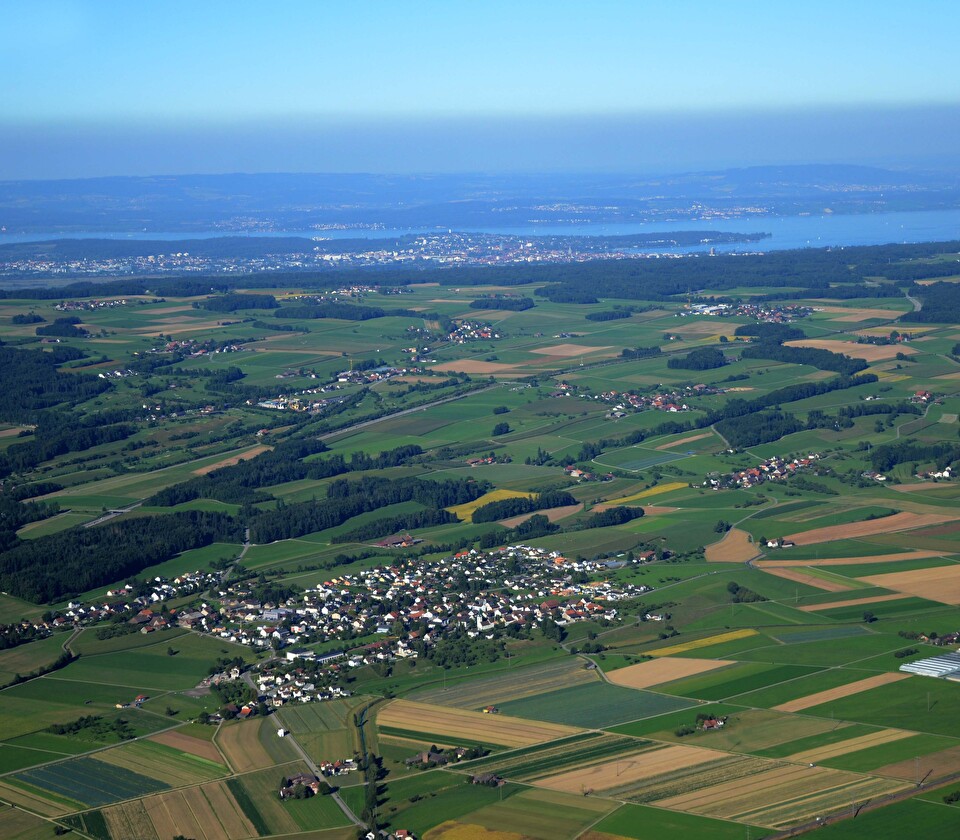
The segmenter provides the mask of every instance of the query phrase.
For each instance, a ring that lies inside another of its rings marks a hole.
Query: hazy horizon
[[[236,172],[508,173],[601,172],[663,173],[768,164],[833,163],[920,167],[959,167],[960,81],[952,40],[960,22],[960,9],[942,2],[841,4],[812,0],[800,9],[747,0],[729,4],[626,2],[490,2],[480,7],[434,2],[336,5],[292,1],[277,9],[213,0],[204,4],[65,0],[10,0],[0,35],[0,178],[8,180]]]

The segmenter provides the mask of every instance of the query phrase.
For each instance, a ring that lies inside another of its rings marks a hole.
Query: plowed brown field
[[[720,541],[705,548],[705,557],[708,562],[745,562],[760,554],[758,547],[751,541],[751,536],[747,532],[732,527]]]
[[[848,585],[837,581],[823,579],[794,569],[775,566],[769,566],[765,564],[762,568],[767,573],[792,581],[831,592],[839,592],[851,590],[855,588],[852,584]]]
[[[377,721],[379,726],[392,727],[407,731],[479,742],[515,747],[548,741],[574,734],[582,730],[567,726],[528,720],[497,714],[489,714],[404,700],[394,700],[382,708],[378,715]]]
[[[794,542],[798,545],[809,545],[843,539],[854,539],[860,537],[909,530],[954,520],[956,516],[950,515],[901,512],[893,515],[871,520],[824,527],[790,535],[785,538]]]
[[[774,710],[786,712],[796,712],[838,699],[864,692],[877,687],[908,678],[909,674],[893,672],[881,674],[831,689],[802,697],[773,707]]]
[[[183,734],[174,730],[152,736],[148,739],[172,747],[185,752],[218,763],[223,763],[224,759],[214,744],[208,741]]]
[[[626,755],[614,761],[561,773],[554,776],[537,780],[536,785],[571,793],[582,793],[585,789],[598,792],[611,788],[625,786],[633,782],[705,763],[726,757],[725,753],[707,749],[676,745],[634,755]]]
[[[258,445],[244,452],[225,459],[219,462],[202,467],[193,471],[193,475],[203,475],[223,467],[232,466],[244,460],[247,460],[272,449],[272,447],[264,445]]]
[[[825,602],[817,604],[807,604],[796,608],[802,611],[811,612],[822,610],[853,606],[857,606],[902,599],[907,596],[900,594],[888,594],[869,597],[857,598],[833,602]]]
[[[813,560],[775,560],[765,559],[757,562],[757,566],[762,569],[779,568],[792,568],[814,566],[830,566],[859,565],[867,563],[884,563],[923,559],[942,556],[942,552],[923,550],[915,550],[898,554],[870,555],[859,557],[833,558],[825,558]]]
[[[888,589],[942,603],[953,605],[960,605],[960,564],[954,565],[868,576],[860,579],[866,582]]]
[[[639,689],[666,683],[718,669],[736,663],[731,660],[718,660],[664,657],[643,662],[607,673],[606,676],[609,682],[625,687]]]

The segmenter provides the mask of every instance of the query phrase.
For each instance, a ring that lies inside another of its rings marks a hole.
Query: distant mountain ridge
[[[655,176],[592,174],[556,175],[402,175],[303,173],[125,176],[73,180],[0,182],[0,225],[9,232],[146,231],[180,232],[222,230],[224,234],[254,230],[278,232],[336,227],[424,229],[432,227],[507,227],[688,219],[702,217],[704,208],[721,213],[748,206],[782,214],[820,211],[827,206],[835,212],[859,213],[881,210],[938,209],[960,206],[960,177],[956,173],[897,170],[838,164],[767,166]]]

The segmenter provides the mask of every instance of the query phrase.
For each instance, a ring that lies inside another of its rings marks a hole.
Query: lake
[[[960,240],[960,209],[950,209],[846,215],[834,214],[798,216],[755,216],[744,218],[698,221],[684,220],[642,223],[563,225],[515,227],[480,227],[460,228],[462,232],[526,236],[549,235],[622,235],[644,233],[661,233],[684,230],[751,233],[756,232],[770,233],[771,237],[755,243],[742,243],[716,246],[717,251],[766,251],[812,247],[872,245],[934,241]],[[225,232],[221,230],[200,232],[35,233],[25,234],[0,233],[0,244],[64,239],[169,240],[204,239],[229,236],[257,237],[296,236],[330,239],[378,239],[417,233],[443,233],[447,228],[421,229],[404,230],[390,229],[379,230],[359,229],[320,231]],[[704,250],[703,246],[673,249],[657,248],[643,250],[686,252]]]

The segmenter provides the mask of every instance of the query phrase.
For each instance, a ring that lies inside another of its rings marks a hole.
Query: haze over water
[[[587,236],[611,236],[650,233],[666,233],[686,230],[747,233],[764,232],[772,235],[758,243],[735,243],[714,246],[717,251],[766,251],[813,247],[836,247],[960,240],[960,209],[859,214],[833,214],[798,216],[760,216],[702,221],[688,220],[643,223],[563,225],[510,227],[462,227],[459,231],[521,236],[568,235]],[[302,230],[259,232],[238,231],[156,232],[26,233],[22,234],[0,233],[0,244],[70,239],[97,239],[182,241],[232,236],[256,238],[290,236],[329,239],[381,239],[417,233],[447,232],[447,227],[407,229],[380,229]],[[639,252],[647,251],[683,253],[704,250],[708,245],[673,249],[658,247],[630,249]]]

